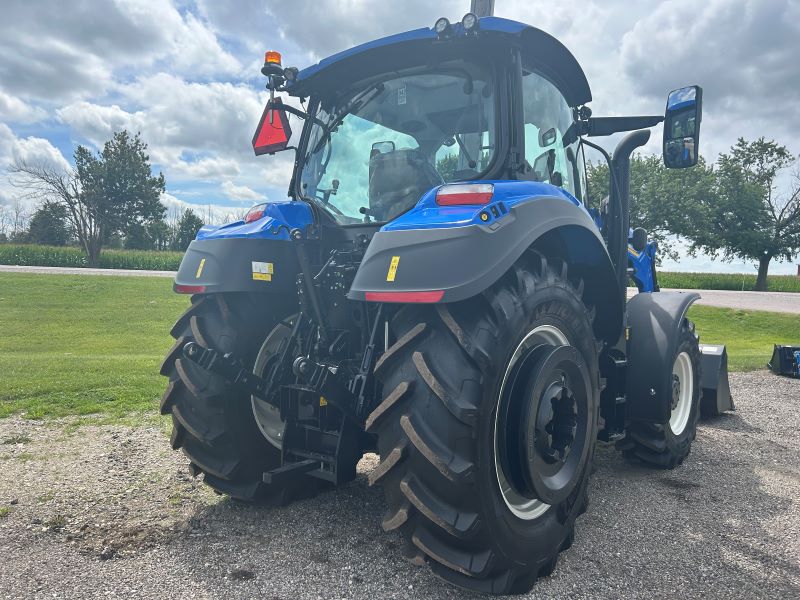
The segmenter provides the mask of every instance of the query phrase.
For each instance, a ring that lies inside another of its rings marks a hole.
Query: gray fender
[[[291,242],[282,240],[236,238],[194,240],[190,244],[182,260],[174,282],[174,286],[205,286],[204,293],[237,292],[253,292],[271,294],[294,294],[296,290],[296,279],[299,269],[295,252]],[[268,277],[258,274],[254,277],[254,271],[264,270],[265,265],[272,265],[265,268],[272,271]]]
[[[595,331],[598,338],[613,342],[618,339],[622,322],[622,299],[615,290],[615,272],[604,243],[594,223],[586,212],[563,198],[541,197],[511,207],[507,215],[492,223],[457,227],[388,231],[380,231],[373,236],[347,296],[354,300],[365,300],[365,292],[445,291],[441,302],[456,302],[478,295],[496,282],[528,248],[535,247],[548,256],[559,256],[568,263],[570,276],[584,279],[584,301],[596,308]],[[398,257],[393,279],[388,274],[393,257]]]
[[[668,423],[671,412],[672,388],[672,368],[683,320],[690,305],[701,297],[697,292],[654,292],[637,294],[627,303],[627,318],[629,337],[627,346],[626,403],[626,418],[658,423]]]

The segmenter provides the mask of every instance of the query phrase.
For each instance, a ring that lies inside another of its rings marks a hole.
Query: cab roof
[[[300,71],[296,81],[288,89],[290,94],[296,96],[306,96],[318,90],[334,88],[344,80],[351,81],[381,73],[381,69],[386,70],[386,60],[404,56],[426,56],[433,45],[466,38],[462,24],[452,23],[452,36],[446,40],[440,40],[432,28],[420,28],[371,41],[340,52]],[[590,102],[592,98],[589,84],[579,63],[566,47],[554,37],[534,27],[515,21],[497,17],[485,17],[480,19],[480,26],[477,39],[485,39],[487,43],[515,45],[519,48],[525,66],[534,69],[552,81],[561,91],[570,106],[579,106]]]

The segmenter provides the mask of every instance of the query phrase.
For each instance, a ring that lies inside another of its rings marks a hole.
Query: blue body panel
[[[282,240],[290,240],[289,233],[291,229],[299,228],[303,229],[313,222],[313,215],[310,205],[301,201],[284,201],[266,204],[263,217],[247,224],[243,220],[220,226],[204,226],[198,233],[196,239],[200,240],[211,239],[246,238]]]
[[[343,51],[326,58],[315,65],[306,68],[300,71],[296,81],[301,82],[336,63],[360,53],[382,47],[405,42],[428,39],[437,39],[437,34],[430,28],[419,28],[368,42]],[[493,31],[501,33],[517,34],[530,26],[511,20],[495,17],[485,17],[480,20],[480,27],[482,31]],[[453,35],[458,36],[464,34],[464,29],[460,22],[452,23]]]
[[[381,231],[393,231],[415,229],[430,229],[467,226],[472,225],[487,225],[503,217],[511,207],[522,202],[534,201],[539,197],[555,197],[583,208],[580,201],[562,189],[545,183],[520,181],[487,180],[485,181],[470,181],[469,184],[490,183],[494,185],[494,193],[491,204],[486,205],[440,206],[436,203],[436,194],[438,187],[430,189],[413,208],[382,227]],[[488,215],[488,219],[481,219],[481,213]]]
[[[555,197],[582,208],[582,203],[563,189],[544,183],[535,182],[494,180],[469,183],[490,183],[494,185],[494,193],[491,204],[485,205],[439,206],[436,202],[437,187],[430,189],[413,208],[382,227],[381,231],[394,231],[414,229],[431,229],[460,227],[478,224],[487,225],[505,216],[510,208],[519,203],[533,201],[540,197]],[[296,228],[303,229],[313,222],[313,214],[310,206],[305,201],[284,201],[266,204],[264,216],[250,223],[239,221],[220,226],[204,226],[197,234],[197,240],[241,238],[289,240],[289,230]],[[489,218],[481,219],[482,212]]]
[[[640,292],[651,292],[655,291],[653,272],[653,267],[656,250],[656,242],[649,242],[641,253],[637,252],[632,246],[628,245],[628,258],[634,269],[633,277],[636,282]]]

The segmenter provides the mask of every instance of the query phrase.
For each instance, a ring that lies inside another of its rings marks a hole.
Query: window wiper
[[[352,112],[362,108],[382,93],[385,87],[383,83],[378,83],[362,91],[352,98],[343,109],[336,114],[331,120],[328,125],[323,127],[322,135],[317,143],[309,154],[314,154],[319,151],[322,146],[327,140],[334,129],[338,127],[346,116]],[[371,96],[367,97],[371,92]]]

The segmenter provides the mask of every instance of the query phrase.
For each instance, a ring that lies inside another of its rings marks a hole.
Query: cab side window
[[[525,179],[548,183],[562,188],[577,197],[581,196],[580,181],[582,169],[578,156],[578,143],[574,142],[568,147],[564,146],[563,137],[573,121],[573,113],[560,92],[551,82],[536,72],[523,70],[522,86],[525,145]]]

